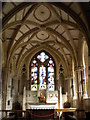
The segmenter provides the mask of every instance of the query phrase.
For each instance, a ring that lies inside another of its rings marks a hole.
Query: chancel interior
[[[50,119],[50,115],[54,115],[52,119],[60,119],[60,110],[64,110],[63,105],[66,102],[70,102],[72,110],[77,110],[77,116],[78,120],[83,120],[88,119],[88,115],[90,111],[90,2],[85,3],[73,2],[2,2],[2,40],[0,41],[1,53],[2,53],[1,58],[2,63],[1,63],[2,79],[0,87],[1,94],[0,105],[0,113],[2,118],[9,118],[17,114],[13,114],[19,112],[18,116],[23,118],[28,119],[30,113],[31,118],[32,120],[32,116],[39,119],[42,117],[42,119]],[[25,114],[29,112],[29,115]]]

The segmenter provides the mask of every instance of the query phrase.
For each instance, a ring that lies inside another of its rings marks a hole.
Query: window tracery
[[[49,55],[46,55],[48,54],[44,51],[42,51],[38,54],[34,56],[36,57],[33,57],[33,58],[30,65],[30,69],[31,73],[30,72],[31,87],[31,91],[37,91],[38,84],[39,82],[39,90],[46,90],[48,88],[49,91],[54,91],[55,87],[54,88],[55,82],[55,66],[53,58]]]

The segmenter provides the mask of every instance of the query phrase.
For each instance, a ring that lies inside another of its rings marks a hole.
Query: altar
[[[57,105],[55,104],[50,104],[52,103],[48,104],[49,103],[45,104],[44,103],[42,104],[38,103],[40,104],[30,104],[30,109],[57,109]]]
[[[45,93],[38,91],[40,92],[40,96],[39,94],[36,93],[38,92],[27,91],[27,94],[25,106],[26,109],[57,109],[58,107],[58,92],[57,91],[53,91],[52,93],[52,91],[48,91],[48,92],[44,94]]]
[[[38,109],[40,110],[41,109],[57,109],[57,104],[53,103],[35,103],[37,104],[31,103],[27,103],[27,109],[31,109],[29,110],[33,109],[31,110],[35,109],[39,110]]]
[[[40,104],[30,104],[30,107],[28,111],[29,111],[29,115],[31,119],[36,119],[34,120],[39,119],[43,119],[50,118],[54,118],[54,113],[56,108],[56,104],[42,104],[38,103]]]

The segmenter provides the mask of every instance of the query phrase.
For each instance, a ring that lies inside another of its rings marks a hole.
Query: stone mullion
[[[37,76],[37,91],[39,91],[39,83],[40,85],[39,80],[39,73],[40,65],[38,65],[38,69]]]
[[[49,87],[48,84],[48,66],[46,66],[46,89],[47,91]]]

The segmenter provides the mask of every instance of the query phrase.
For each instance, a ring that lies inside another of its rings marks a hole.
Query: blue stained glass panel
[[[39,69],[39,89],[41,90],[46,89],[46,66],[45,68],[43,64]]]

